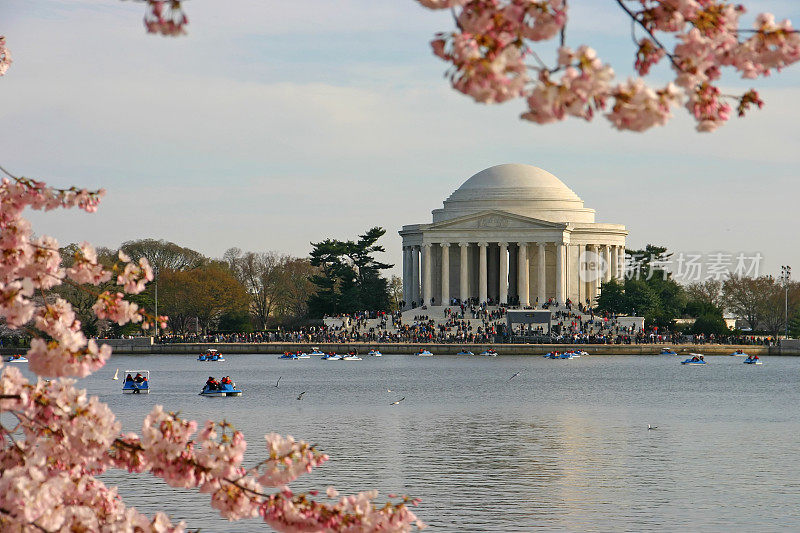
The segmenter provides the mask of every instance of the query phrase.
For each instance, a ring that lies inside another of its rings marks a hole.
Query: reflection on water
[[[767,531],[800,528],[800,469],[798,462],[800,359],[772,357],[759,367],[744,366],[738,357],[710,357],[707,367],[682,367],[677,357],[596,356],[557,362],[537,357],[444,357],[386,356],[357,362],[287,361],[272,355],[231,355],[222,363],[201,363],[188,356],[115,356],[105,370],[80,383],[109,403],[127,430],[139,431],[142,419],[156,403],[198,420],[225,418],[244,431],[250,445],[246,456],[252,465],[264,450],[262,435],[273,430],[317,443],[332,461],[292,485],[299,490],[335,485],[343,493],[369,489],[410,494],[424,499],[417,513],[436,531],[517,531],[548,530],[605,531],[724,530]],[[159,509],[208,531],[256,531],[269,529],[258,521],[228,523],[211,512],[207,496],[167,487],[149,477],[112,472],[103,477],[108,484],[118,483],[124,500],[150,514]],[[149,396],[121,396],[119,381],[110,381],[114,369],[143,368],[151,370],[152,392]],[[201,398],[197,395],[208,376],[230,375],[245,392],[242,398]]]

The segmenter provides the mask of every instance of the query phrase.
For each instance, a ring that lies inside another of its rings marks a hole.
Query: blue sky
[[[307,255],[310,241],[352,237],[374,225],[386,227],[387,261],[400,263],[400,226],[430,221],[430,211],[471,175],[496,163],[531,163],[557,175],[597,212],[597,220],[626,224],[631,247],[655,242],[683,252],[761,252],[767,273],[776,273],[782,263],[800,266],[798,239],[798,125],[800,121],[800,67],[754,83],[726,76],[724,86],[735,92],[755,85],[766,99],[765,109],[730,123],[714,134],[698,134],[682,108],[668,126],[642,134],[616,132],[603,118],[590,124],[576,120],[545,127],[519,121],[522,101],[484,107],[451,90],[442,76],[446,66],[430,53],[428,42],[436,31],[451,29],[449,14],[422,9],[412,0],[188,1],[189,36],[173,39],[146,35],[141,23],[144,6],[115,0],[3,0],[0,21],[16,63],[0,81],[3,94],[0,164],[13,171],[58,185],[105,186],[109,193],[97,214],[53,213],[33,216],[36,232],[54,235],[62,243],[84,240],[112,247],[127,239],[161,237],[218,257],[229,247]],[[632,74],[633,51],[628,24],[613,0],[572,0],[568,44],[592,44],[623,78]],[[763,0],[745,2],[752,15],[764,10],[800,23],[800,2]],[[545,58],[554,57],[554,44],[543,43],[538,49]],[[655,71],[652,83],[663,83],[670,73],[665,69]]]

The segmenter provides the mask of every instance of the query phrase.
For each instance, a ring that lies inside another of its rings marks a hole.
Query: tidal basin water
[[[423,500],[415,512],[435,531],[750,531],[800,530],[800,357],[764,357],[762,366],[743,365],[740,357],[707,357],[708,366],[683,367],[678,356],[594,356],[571,360],[547,360],[537,356],[386,356],[359,361],[285,360],[266,355],[227,355],[227,362],[197,362],[195,356],[114,356],[104,370],[79,382],[110,405],[127,430],[141,432],[141,421],[156,403],[197,421],[226,419],[246,433],[249,465],[264,455],[263,434],[274,431],[310,441],[332,457],[329,462],[291,485],[297,490],[335,486],[343,493],[369,489],[413,495]],[[230,523],[218,517],[209,506],[207,494],[167,487],[149,476],[114,472],[102,476],[107,484],[117,484],[126,502],[150,514],[159,509],[204,531],[267,531],[271,528],[256,519]],[[110,380],[115,369],[151,370],[151,395],[121,395],[121,381]],[[230,375],[245,393],[241,398],[205,398],[197,395],[209,375]]]

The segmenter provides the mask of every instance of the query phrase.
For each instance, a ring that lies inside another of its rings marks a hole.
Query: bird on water
[[[390,405],[396,405],[405,400],[405,397],[401,398],[401,399],[394,402],[390,403]]]
[[[306,394],[307,391],[304,391],[302,392],[298,395],[297,400],[301,400],[304,394]]]

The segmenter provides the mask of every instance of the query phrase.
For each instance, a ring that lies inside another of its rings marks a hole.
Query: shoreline
[[[379,343],[202,343],[156,344],[145,342],[151,339],[139,339],[123,339],[101,340],[97,342],[111,345],[115,354],[154,354],[197,355],[209,348],[214,348],[225,354],[279,354],[309,349],[316,347],[325,352],[345,353],[355,351],[363,355],[371,349],[377,349],[384,355],[413,354],[423,348],[428,349],[436,355],[455,355],[464,348],[477,354],[489,348],[496,350],[499,355],[543,355],[551,351],[582,350],[592,355],[659,355],[663,348],[670,347],[681,356],[692,352],[707,355],[729,355],[733,352],[740,349],[749,354],[761,356],[800,356],[800,349],[794,346],[788,347],[753,345],[638,344],[622,345],[592,344],[470,344],[402,343],[383,344]]]
[[[752,355],[765,356],[800,356],[800,346],[786,346],[697,344],[640,344],[620,345],[598,344],[491,344],[382,343],[193,343],[156,344],[149,338],[96,340],[100,344],[109,344],[115,354],[126,355],[198,355],[211,347],[225,354],[282,354],[286,352],[308,351],[315,347],[325,352],[346,353],[353,351],[362,355],[375,348],[385,355],[405,355],[414,354],[422,348],[428,349],[435,355],[456,355],[465,348],[477,355],[490,348],[496,350],[499,355],[521,355],[540,356],[552,351],[583,350],[592,355],[659,355],[663,348],[670,347],[680,355],[695,353],[706,355],[729,355],[738,349]],[[11,348],[0,348],[1,355],[24,353],[28,348]]]

